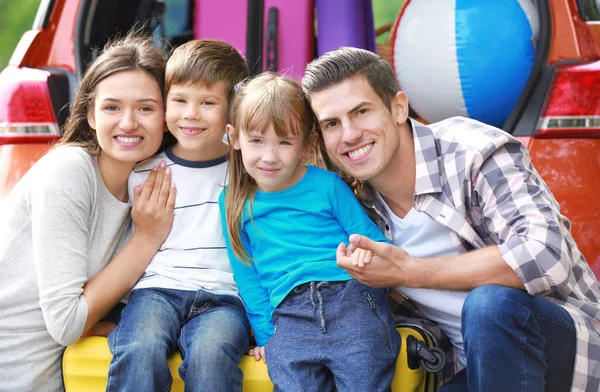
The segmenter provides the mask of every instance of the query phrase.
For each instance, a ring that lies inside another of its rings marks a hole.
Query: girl
[[[154,154],[161,144],[164,124],[163,82],[164,56],[145,39],[128,35],[124,40],[110,44],[90,67],[82,79],[61,143],[34,164],[9,195],[2,219],[4,241],[0,250],[0,391],[62,391],[61,358],[64,348],[92,328],[133,286],[166,237],[172,224],[175,189],[171,186],[169,171],[163,167],[155,168],[146,183],[136,190],[132,209],[127,198],[127,178],[136,163]],[[126,244],[123,236],[132,218],[135,223],[135,231]]]
[[[252,353],[257,360],[261,357],[267,361],[269,374],[278,391],[310,390],[315,391],[333,390],[334,386],[340,391],[385,391],[390,389],[400,342],[386,301],[386,291],[367,287],[354,280],[336,264],[336,248],[353,233],[360,233],[385,242],[385,237],[367,215],[348,186],[335,174],[316,167],[299,164],[300,157],[306,150],[314,122],[298,82],[288,77],[264,74],[240,86],[231,106],[231,124],[227,126],[230,143],[230,182],[220,198],[220,202],[232,268],[258,345]],[[369,262],[370,255],[364,255],[357,250],[356,263]]]

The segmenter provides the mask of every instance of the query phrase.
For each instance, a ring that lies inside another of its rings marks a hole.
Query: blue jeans
[[[189,291],[155,288],[134,290],[117,327],[109,336],[108,341],[113,356],[109,369],[107,391],[169,391],[173,380],[166,359],[179,347],[183,360],[178,372],[185,383],[185,391],[241,391],[243,374],[238,365],[248,345],[249,326],[241,300],[235,296],[215,294],[201,290]]]
[[[275,332],[265,347],[269,375],[275,386],[275,391],[332,391],[335,386],[339,392],[352,391],[367,391],[372,392],[389,391],[394,374],[400,342],[390,311],[386,291],[365,286],[355,280],[339,282],[312,282],[301,285],[293,289],[275,311],[273,317]]]
[[[465,301],[462,312],[462,331],[467,362],[467,368],[455,375],[452,380],[441,388],[439,392],[479,391],[492,392],[497,391],[526,392],[566,392],[570,390],[575,358],[576,336],[574,324],[568,313],[560,306],[540,296],[531,296],[524,291],[493,285],[485,285],[477,288],[470,292]]]

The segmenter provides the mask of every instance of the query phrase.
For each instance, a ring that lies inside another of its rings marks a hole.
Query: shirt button
[[[390,230],[389,224],[388,226],[387,223],[385,227],[386,231],[389,230]]]

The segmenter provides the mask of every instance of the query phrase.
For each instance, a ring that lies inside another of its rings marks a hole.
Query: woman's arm
[[[48,169],[39,179],[40,184],[32,195],[31,208],[32,246],[34,263],[42,313],[48,331],[57,342],[65,346],[74,342],[86,331],[100,320],[125,294],[134,284],[168,234],[172,223],[175,192],[170,185],[170,175],[162,169],[156,171],[135,198],[132,214],[137,226],[135,233],[119,254],[113,258],[106,268],[88,282],[89,270],[102,268],[102,260],[90,260],[89,253],[91,234],[106,231],[113,232],[118,223],[106,226],[104,222],[93,225],[90,219],[94,206],[94,192],[96,180],[87,161],[77,158],[50,162]],[[122,212],[113,218],[119,221],[123,217]]]
[[[132,237],[123,248],[100,273],[85,285],[83,293],[88,305],[88,316],[84,328],[84,332],[96,324],[136,283],[153,257],[169,234],[172,224],[176,190],[171,184],[171,170],[161,167],[157,170],[152,171],[143,185],[135,188],[132,215],[135,227]]]

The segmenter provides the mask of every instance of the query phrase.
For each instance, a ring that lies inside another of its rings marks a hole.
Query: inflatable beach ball
[[[457,115],[473,118],[492,125],[502,127],[526,84],[535,59],[535,46],[539,29],[539,22],[536,8],[531,0],[407,0],[393,32],[393,65],[400,87],[407,95],[412,108],[424,121],[433,122]]]

